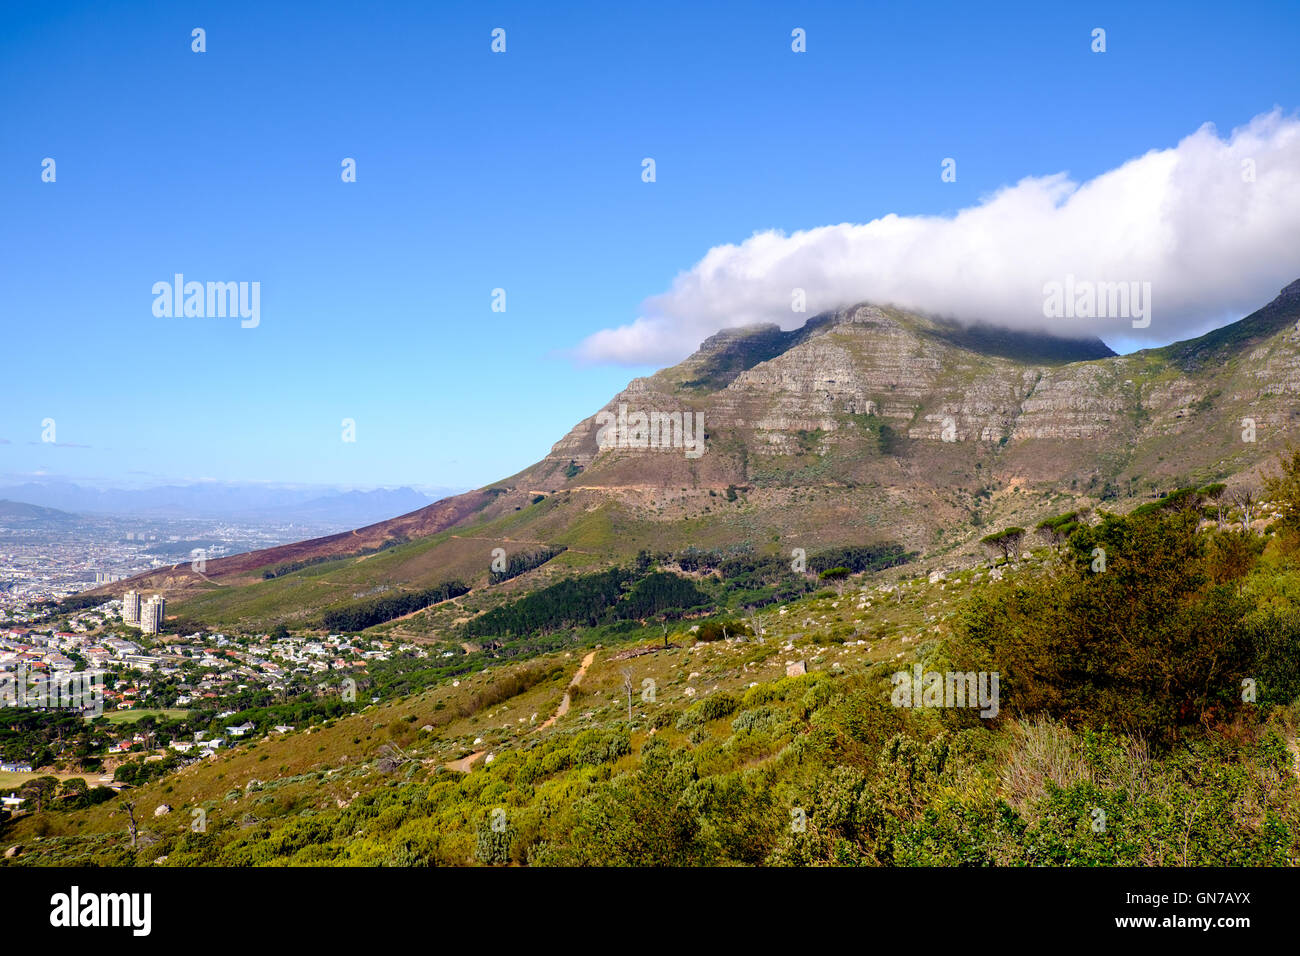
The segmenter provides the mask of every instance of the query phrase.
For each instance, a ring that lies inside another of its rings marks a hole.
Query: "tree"
[[[1249,532],[1253,515],[1259,503],[1259,494],[1254,485],[1248,483],[1240,486],[1232,492],[1232,502],[1240,508],[1243,516],[1242,521],[1242,529]]]
[[[710,642],[720,640],[724,640],[733,635],[742,637],[750,634],[749,630],[743,623],[732,620],[711,620],[700,624],[696,632],[696,640],[702,642]]]
[[[1035,528],[1048,542],[1054,545],[1061,545],[1080,525],[1078,511],[1073,511],[1043,520]]]
[[[89,788],[83,777],[72,777],[62,782],[59,788],[58,795],[60,800],[66,807],[75,809],[87,805],[89,797]]]
[[[629,668],[624,668],[620,671],[623,678],[623,687],[627,695],[628,717],[630,723],[632,719],[632,695],[633,689],[632,672]]]
[[[137,847],[138,828],[134,813],[135,803],[126,801],[123,805],[126,810],[128,815],[131,844],[133,850]]]
[[[1005,563],[1009,563],[1013,554],[1018,552],[1022,541],[1026,533],[1025,529],[1017,526],[1012,526],[984,537],[980,541],[994,553],[1001,553]]]
[[[36,812],[40,812],[48,807],[54,796],[59,783],[55,776],[46,776],[30,779],[20,788],[19,795],[29,802],[35,804]]]
[[[1194,513],[1200,515],[1204,501],[1202,491],[1193,487],[1183,487],[1170,493],[1158,503],[1165,510],[1180,513]]]
[[[845,582],[851,572],[849,568],[840,566],[823,570],[818,575],[819,580],[824,581],[833,582],[839,595],[843,594]]]
[[[1209,502],[1209,509],[1215,514],[1217,530],[1222,531],[1224,527],[1228,502],[1226,495],[1227,485],[1223,483],[1214,483],[1199,489],[1199,494]]]

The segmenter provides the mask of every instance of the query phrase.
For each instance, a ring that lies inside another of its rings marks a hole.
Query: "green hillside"
[[[729,640],[705,640],[704,621],[612,632],[581,628],[563,635],[565,645],[527,660],[439,681],[422,692],[262,739],[133,789],[99,807],[28,815],[9,825],[3,840],[23,849],[9,864],[298,865],[558,864],[1133,865],[1294,865],[1300,858],[1300,771],[1295,747],[1300,694],[1300,499],[1277,499],[1278,518],[1269,537],[1201,526],[1201,502],[1186,494],[1127,518],[1097,515],[1078,524],[1066,542],[1034,544],[1032,556],[940,576],[922,563],[867,573],[733,621]],[[999,673],[994,706],[899,706],[899,677],[918,665],[925,672]],[[140,826],[132,848],[127,803]]]

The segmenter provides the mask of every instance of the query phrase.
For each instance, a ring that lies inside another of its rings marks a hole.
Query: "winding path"
[[[536,729],[540,731],[554,725],[558,719],[567,713],[571,705],[571,697],[570,690],[578,686],[593,662],[595,657],[595,651],[591,651],[583,659],[576,673],[569,683],[563,696],[554,714]],[[445,767],[449,770],[465,773],[470,772],[473,763],[487,753],[486,749],[472,753],[459,760],[447,763]]]
[[[568,712],[571,704],[571,697],[570,690],[578,686],[585,675],[587,670],[594,661],[595,651],[591,651],[583,659],[578,670],[569,684],[555,713],[536,729],[543,730],[555,724],[557,720]]]

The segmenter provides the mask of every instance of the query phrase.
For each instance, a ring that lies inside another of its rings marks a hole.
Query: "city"
[[[295,730],[293,725],[272,720],[250,721],[250,713],[272,713],[277,704],[310,699],[354,702],[357,682],[375,662],[390,661],[397,645],[334,634],[309,638],[287,634],[158,633],[166,602],[129,592],[126,601],[116,599],[60,617],[57,624],[0,627],[0,709],[50,700],[50,687],[77,671],[102,675],[102,713],[85,712],[85,732],[70,736],[48,733],[33,746],[32,738],[10,727],[0,731],[0,787],[9,810],[24,810],[23,785],[45,775],[63,780],[78,777],[117,790],[127,782],[119,771],[124,763],[155,765],[157,774],[215,755],[222,747]],[[405,646],[404,651],[416,660],[429,656],[423,648]],[[324,719],[328,706],[307,719]]]

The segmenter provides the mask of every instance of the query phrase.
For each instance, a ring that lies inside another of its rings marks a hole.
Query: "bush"
[[[573,745],[573,764],[578,767],[593,766],[615,761],[621,757],[631,753],[630,736],[626,731],[590,729],[579,734]]]
[[[1251,622],[1248,628],[1255,657],[1251,672],[1258,684],[1258,702],[1288,706],[1300,696],[1300,610],[1291,609],[1283,612],[1272,612]]]
[[[738,705],[736,698],[726,692],[720,692],[711,695],[693,704],[685,710],[679,718],[676,725],[679,730],[687,730],[726,716],[734,712]]]
[[[1074,723],[1103,724],[1168,743],[1183,726],[1204,722],[1240,703],[1236,694],[1252,662],[1250,640],[1243,623],[1248,607],[1231,583],[1215,583],[1206,559],[1207,536],[1197,531],[1199,515],[1189,510],[1159,509],[1141,515],[1105,516],[1099,526],[1078,528],[1070,538],[1071,558],[1063,571],[991,586],[973,597],[957,640],[948,648],[957,670],[999,671],[1001,696],[1018,714],[1046,714]],[[1093,571],[1095,555],[1105,552],[1105,570]]]
[[[733,733],[740,734],[745,733],[759,735],[772,733],[785,722],[785,716],[782,711],[768,706],[762,706],[740,712],[733,720],[731,725]]]
[[[700,625],[695,635],[697,640],[703,642],[711,642],[728,638],[752,636],[753,632],[750,628],[741,622],[734,620],[716,620],[704,622]]]

